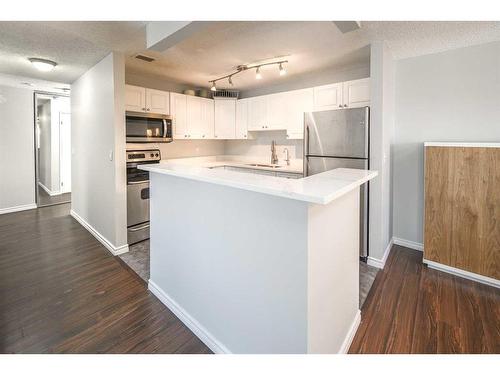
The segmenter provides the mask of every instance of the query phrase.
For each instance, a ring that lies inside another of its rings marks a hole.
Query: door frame
[[[39,97],[49,97],[53,98],[60,97],[65,97],[70,98],[71,95],[38,90],[33,91],[33,115],[34,113],[33,132],[34,162],[34,166],[35,174],[34,172],[35,198],[35,203],[37,208],[54,205],[68,203],[69,202],[61,202],[50,204],[40,204],[39,199],[39,195],[38,191],[39,187],[38,183],[39,173],[38,146],[37,121],[38,110],[37,101]]]

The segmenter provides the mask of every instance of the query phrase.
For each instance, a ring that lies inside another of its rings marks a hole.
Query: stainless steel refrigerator
[[[369,107],[304,113],[304,175],[308,176],[338,168],[369,169]],[[368,195],[369,187],[368,183],[361,186],[360,191],[360,257],[366,259],[369,253],[368,244]]]

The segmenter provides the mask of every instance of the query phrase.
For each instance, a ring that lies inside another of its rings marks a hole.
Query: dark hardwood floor
[[[113,257],[98,241],[69,215],[69,205],[65,204],[0,216],[0,353],[210,353],[209,349],[153,295],[147,289],[146,284],[117,257]]]
[[[210,353],[209,349],[155,297],[148,291],[145,282],[117,257],[113,256],[69,215],[69,205],[65,204],[0,216],[0,353]],[[351,346],[350,353],[500,353],[500,293],[497,289],[430,269],[421,263],[422,253],[395,245],[384,269],[378,273],[372,288],[362,309],[362,322]]]
[[[362,308],[362,321],[350,349],[350,353],[500,353],[500,293],[498,289],[431,269],[422,264],[422,252],[394,245],[384,269],[378,273],[373,285]]]

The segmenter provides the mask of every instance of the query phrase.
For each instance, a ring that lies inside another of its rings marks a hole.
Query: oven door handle
[[[140,227],[136,228],[135,227],[133,228],[129,228],[127,229],[131,232],[134,232],[145,229],[150,227],[150,223],[146,224]]]
[[[142,181],[137,181],[127,182],[127,185],[131,185],[146,184],[146,183],[149,184],[149,180],[144,180]]]

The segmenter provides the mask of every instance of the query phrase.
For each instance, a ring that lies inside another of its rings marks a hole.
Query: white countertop
[[[424,147],[473,147],[500,148],[500,143],[480,142],[424,142]]]
[[[158,164],[142,165],[138,168],[154,173],[158,173],[247,190],[266,194],[318,204],[327,204],[377,176],[377,171],[341,168],[300,179],[290,179],[264,175],[244,173],[215,168],[209,169],[217,166],[230,165],[230,161],[217,160],[217,157],[203,157],[201,158],[169,159]],[[289,167],[285,166],[277,169],[269,169],[278,172],[301,173],[302,166],[298,172],[297,162]],[[232,165],[241,166],[241,161],[234,161]]]

